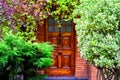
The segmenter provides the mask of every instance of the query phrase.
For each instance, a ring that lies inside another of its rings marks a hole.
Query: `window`
[[[60,22],[61,20],[61,27],[58,27],[58,25],[57,20],[56,22],[53,18],[49,18],[48,21],[48,32],[71,32],[72,30],[72,21],[63,21],[61,18]]]

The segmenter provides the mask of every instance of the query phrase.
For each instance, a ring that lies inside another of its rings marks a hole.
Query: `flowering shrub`
[[[45,0],[43,1],[39,0],[41,1],[33,1],[29,0],[31,1],[26,0],[22,1],[23,0],[0,0],[0,28],[1,26],[0,31],[0,33],[3,34],[6,32],[10,31],[9,27],[11,27],[11,28],[13,32],[14,33],[20,36],[25,37],[26,40],[29,41],[27,40],[31,41],[35,40],[36,36],[35,38],[35,33],[34,33],[37,27],[37,23],[36,25],[37,22],[43,23],[40,21],[43,16],[47,14],[46,12],[45,14],[45,10],[43,14],[43,7],[44,7],[46,2]]]
[[[74,12],[77,16],[81,16],[80,18],[76,18],[75,20],[77,33],[78,35],[78,39],[79,43],[78,45],[80,49],[81,53],[81,56],[87,60],[89,62],[96,67],[101,70],[101,75],[102,73],[103,80],[111,80],[111,79],[115,80],[119,80],[120,78],[120,5],[120,1],[118,0],[108,0],[110,1],[104,0],[81,0],[81,4],[78,6]]]

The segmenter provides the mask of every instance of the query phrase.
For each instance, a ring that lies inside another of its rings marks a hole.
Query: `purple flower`
[[[7,1],[5,0],[1,0],[0,3],[2,6],[4,13],[3,17],[4,15],[6,18],[10,23],[10,26],[13,30],[14,26],[12,18],[12,14],[13,15],[15,11],[14,7],[10,6],[12,7],[9,6]]]

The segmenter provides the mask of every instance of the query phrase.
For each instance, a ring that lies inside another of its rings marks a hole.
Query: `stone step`
[[[43,80],[89,80],[87,78],[83,78],[79,79],[73,76],[62,76],[58,77],[54,76],[50,76],[52,77],[49,77]]]

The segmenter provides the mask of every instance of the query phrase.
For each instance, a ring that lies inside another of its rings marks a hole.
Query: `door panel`
[[[62,48],[65,49],[71,49],[71,44],[72,46],[71,41],[71,36],[63,36],[62,39]]]
[[[58,43],[57,39],[58,40],[57,36],[49,36],[49,41],[53,44],[57,44]]]
[[[53,63],[51,67],[49,68],[53,69],[57,69],[58,67],[58,56],[57,55],[53,55],[52,57],[53,61]]]
[[[53,63],[52,66],[49,67],[46,71],[47,74],[49,75],[56,76],[54,75],[61,76],[65,75],[67,76],[74,75],[74,61],[75,47],[74,47],[75,45],[74,36],[75,38],[74,33],[74,26],[72,25],[72,21],[68,22],[61,21],[64,23],[60,23],[63,25],[59,28],[57,27],[58,25],[55,20],[51,19],[47,19],[49,20],[46,20],[46,41],[49,41],[50,43],[55,45],[55,49],[53,53],[52,54]]]

